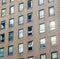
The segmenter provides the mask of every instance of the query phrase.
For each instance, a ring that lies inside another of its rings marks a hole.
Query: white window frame
[[[23,29],[20,29],[19,32],[19,38],[23,38]]]
[[[56,25],[55,21],[51,21],[50,24],[50,30],[55,30],[56,29]]]
[[[40,33],[44,33],[45,31],[45,24],[43,23],[41,24],[40,25]]]
[[[52,36],[51,39],[51,44],[52,46],[56,45],[57,41],[56,43],[56,36]]]
[[[17,49],[19,49],[19,53],[22,53],[23,51],[23,44],[21,44],[23,43],[19,44],[19,48]]]
[[[39,0],[38,3],[39,1],[39,5],[43,5],[44,4],[44,0]]]
[[[10,14],[14,14],[14,6],[11,6],[10,9]]]
[[[24,16],[22,15],[23,16],[19,16],[18,23],[19,24],[23,24],[24,20]]]
[[[55,14],[55,10],[54,6],[50,6],[52,7],[49,7],[49,16],[54,16]]]
[[[24,7],[24,5],[25,4],[21,3],[19,5],[19,11],[23,11]]]

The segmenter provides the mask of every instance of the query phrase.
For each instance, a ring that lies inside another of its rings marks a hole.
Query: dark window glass
[[[32,13],[28,13],[28,21],[29,23],[32,19]]]
[[[0,42],[4,42],[5,36],[6,35],[2,34],[0,36]]]
[[[29,27],[28,28],[28,35],[32,35],[32,26],[31,26]]]
[[[32,6],[32,0],[29,0],[28,3],[28,8],[31,8]]]
[[[1,29],[4,29],[5,27],[5,21],[2,21],[1,24]]]
[[[10,41],[13,40],[14,34],[13,30],[12,32],[9,32],[9,39]]]
[[[32,50],[33,48],[33,41],[29,41],[28,44],[28,50]]]

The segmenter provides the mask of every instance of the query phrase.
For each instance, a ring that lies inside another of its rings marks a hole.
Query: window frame
[[[20,25],[24,24],[24,15],[23,15],[19,16],[18,15],[18,25]],[[19,19],[20,21],[20,17],[23,17],[23,22],[20,22]]]
[[[40,10],[39,11],[39,19],[41,19],[45,18],[45,11],[46,10],[42,9]],[[43,15],[40,14],[40,12],[43,12]]]
[[[27,22],[31,22],[33,19],[33,12],[31,12],[27,14]],[[29,14],[31,15],[31,19],[29,20],[28,21],[29,16],[28,18]]]
[[[9,27],[14,27],[14,18],[10,18],[12,19],[9,19]],[[13,24],[10,23],[10,20],[13,20]]]
[[[3,49],[3,56],[0,56],[0,57],[4,57],[4,47],[0,48],[1,49]]]
[[[40,0],[38,0],[38,5],[40,5],[40,6],[43,5],[44,5],[44,1],[44,0],[43,1],[43,3],[39,4],[41,3],[39,2]]]
[[[18,32],[18,39],[22,39],[24,36],[24,32],[23,28],[21,29],[19,29]],[[21,37],[19,37],[19,31],[22,30],[23,30],[23,34],[22,32],[23,36]]]
[[[24,52],[24,44],[23,43],[19,43],[18,46],[18,53],[20,54]],[[19,45],[23,45],[23,49],[22,47],[23,51],[19,51]]]
[[[51,59],[53,59],[52,56],[53,53],[57,53],[57,59],[58,59],[58,52],[57,51],[53,51],[52,53],[51,51]]]
[[[15,13],[15,6],[13,5],[11,6],[10,5],[9,11],[10,16],[11,15]],[[13,11],[14,10],[12,14],[12,9],[11,8],[13,7],[14,8]]]
[[[48,6],[48,10],[49,16],[55,16],[55,7],[54,6],[50,6],[49,8]],[[53,14],[51,14],[51,8],[53,8]]]
[[[6,8],[4,8],[2,9],[1,10],[1,17],[3,17],[7,16],[6,15]],[[3,13],[5,13],[5,15],[3,16]],[[5,12],[2,11],[4,10]]]
[[[32,0],[28,0],[27,3],[27,8],[30,9],[33,7],[33,1]],[[31,6],[28,6],[28,5],[31,1]]]
[[[6,0],[5,1],[4,3],[3,0],[2,1],[2,5],[5,5],[6,4]]]
[[[40,54],[40,59],[41,59],[41,56],[44,55],[45,55],[45,59],[46,59],[46,53],[42,53],[44,54]]]
[[[46,29],[45,26],[46,28],[45,23],[41,23],[40,25],[39,23],[39,33],[45,33]],[[42,24],[43,26],[44,24],[44,29],[42,30],[40,29]]]
[[[24,3],[23,2],[21,3],[19,3],[18,7],[18,11],[21,12],[24,10]],[[20,6],[22,4],[23,4],[23,9],[21,11]]]
[[[11,46],[8,46],[8,55],[10,55],[8,56],[13,55],[14,51],[14,49],[13,45],[9,45]],[[11,52],[9,52],[9,48],[12,47],[12,51],[13,51],[12,54],[10,54]]]

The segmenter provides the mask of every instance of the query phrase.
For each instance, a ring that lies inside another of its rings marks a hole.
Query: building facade
[[[60,59],[60,0],[0,0],[0,59]]]

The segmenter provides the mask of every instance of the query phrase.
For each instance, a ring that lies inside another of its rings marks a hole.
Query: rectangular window
[[[19,49],[19,53],[22,53],[23,51],[23,44],[19,44],[19,48],[17,49]]]
[[[51,44],[52,46],[56,45],[56,36],[52,36],[51,39]]]
[[[11,6],[10,9],[10,14],[14,14],[14,6]]]
[[[45,31],[45,24],[40,24],[40,33],[46,32]]]
[[[4,48],[0,48],[0,57],[3,57],[4,55]]]
[[[27,17],[28,15],[28,22],[32,21],[32,13],[28,13]]]
[[[46,59],[46,54],[41,54],[40,57],[40,59]]]
[[[45,41],[45,37],[44,39],[40,39],[40,48],[45,48],[46,44]]]
[[[25,4],[21,3],[19,5],[19,11],[23,11],[24,7],[24,5]]]
[[[57,52],[52,52],[52,59],[58,59]]]
[[[8,55],[12,55],[13,53],[13,46],[9,46],[8,49]]]
[[[2,5],[6,4],[6,0],[2,0]]]
[[[5,21],[1,21],[1,29],[5,29]]]
[[[10,0],[10,2],[14,2],[14,0]]]
[[[33,59],[33,56],[29,57],[27,58],[29,59]]]
[[[43,5],[44,4],[44,0],[39,0],[39,5]]]
[[[29,41],[28,44],[28,50],[33,50],[33,41]]]
[[[31,35],[32,35],[32,26],[28,27],[28,36]]]
[[[43,9],[39,11],[40,20],[42,18],[44,18],[44,10]]]
[[[1,15],[2,17],[6,16],[6,8],[4,8],[3,10],[2,8]]]
[[[18,33],[19,34],[19,38],[23,38],[23,29],[20,29]]]
[[[23,16],[19,16],[18,23],[19,24],[23,24],[24,20],[24,16],[22,15]]]
[[[4,42],[5,38],[5,34],[1,34],[0,37],[0,42]]]
[[[13,40],[14,36],[14,32],[12,31],[10,32],[9,33],[9,41]]]
[[[9,27],[13,27],[14,25],[14,18],[13,18],[9,20]]]
[[[49,16],[54,16],[55,15],[55,11],[54,6],[50,7],[49,8]]]
[[[32,8],[32,0],[29,0],[28,3],[28,8]]]
[[[48,2],[53,2],[55,0],[48,0]]]
[[[51,21],[50,24],[50,30],[55,30],[56,29],[55,22],[55,21]]]

